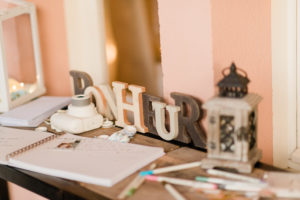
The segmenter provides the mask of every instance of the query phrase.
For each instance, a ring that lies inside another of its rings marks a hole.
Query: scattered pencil
[[[207,173],[211,175],[222,176],[227,178],[234,179],[242,181],[244,181],[252,183],[262,183],[263,181],[257,178],[252,177],[238,174],[234,173],[227,172],[219,170],[213,169],[209,169],[208,168]]]
[[[266,185],[262,186],[264,185],[257,184],[253,184],[249,183],[251,184],[229,184],[223,185],[221,189],[231,191],[235,191],[252,192],[259,192],[265,188],[266,188]]]
[[[236,184],[242,183],[246,183],[244,182],[239,182],[227,180],[225,179],[215,178],[200,176],[196,176],[195,179],[196,181],[205,182],[220,184],[229,184],[238,183]]]
[[[217,184],[211,183],[204,183],[191,180],[175,178],[166,177],[162,176],[148,175],[146,176],[146,180],[154,181],[159,182],[165,182],[178,185],[182,185],[191,187],[195,188],[204,189],[216,189],[218,188]]]
[[[141,174],[139,175],[144,176],[156,174],[168,172],[175,171],[177,171],[185,169],[197,167],[201,166],[201,162],[199,161],[197,162],[193,162],[184,164],[176,165],[168,167],[160,168],[152,170],[147,171],[143,171],[139,173]]]
[[[181,195],[173,186],[167,183],[163,182],[163,184],[165,188],[174,198],[174,199],[179,200],[186,200],[186,198]]]
[[[247,185],[252,184],[253,186],[253,184],[263,187],[267,185],[266,183],[261,181],[260,183],[251,183],[243,181],[230,180],[218,178],[207,177],[201,176],[196,176],[195,179],[196,181],[205,182],[220,184],[225,185],[231,184],[242,185]]]
[[[218,184],[218,188],[223,190],[234,191],[254,192],[258,192],[267,187],[267,184],[262,182],[260,183],[252,183],[240,181],[226,180],[227,179],[214,178],[208,177],[198,176],[194,179],[197,181],[203,182],[212,183]]]
[[[130,184],[125,187],[122,192],[118,195],[118,199],[123,199],[129,196],[132,196],[143,182],[144,182],[145,178],[144,176],[137,175]],[[154,169],[156,165],[154,162],[149,168],[150,169]]]

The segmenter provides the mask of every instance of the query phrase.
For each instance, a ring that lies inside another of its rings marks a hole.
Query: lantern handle
[[[231,66],[223,69],[222,72],[223,77],[228,76],[226,75],[230,74],[230,72],[235,72],[235,74],[237,70],[243,73],[244,75],[244,77],[248,78],[247,73],[247,72],[242,69],[238,68],[234,65],[234,62]],[[225,70],[226,72],[228,69],[231,71],[227,74],[225,74]]]

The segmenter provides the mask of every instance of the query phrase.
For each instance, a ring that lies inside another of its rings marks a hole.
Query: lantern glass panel
[[[10,97],[12,101],[13,101],[23,96],[33,93],[37,88],[37,76],[35,62],[33,45],[32,32],[29,14],[23,14],[6,20],[2,22],[5,56],[5,60],[7,69],[9,90]]]
[[[221,151],[224,152],[234,152],[235,148],[234,129],[234,117],[232,116],[221,115],[220,118],[220,128],[219,126],[220,132],[220,141]]]

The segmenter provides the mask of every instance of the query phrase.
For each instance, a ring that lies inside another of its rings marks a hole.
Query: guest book
[[[23,105],[17,107],[11,110],[0,115],[0,124],[4,126],[23,127],[36,127],[40,124],[51,115],[57,111],[58,110],[66,106],[71,103],[71,99],[72,98],[68,97],[43,96],[30,102]]]
[[[58,177],[109,187],[160,157],[164,155],[163,149],[158,147],[152,147],[127,143],[122,143],[96,138],[89,138],[67,134],[58,136],[51,133],[16,129],[0,127],[0,163],[36,172]]]

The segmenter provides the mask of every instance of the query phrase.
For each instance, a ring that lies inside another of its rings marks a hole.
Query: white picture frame
[[[45,93],[46,91],[44,83],[43,73],[42,66],[40,48],[38,29],[36,11],[35,5],[33,3],[27,2],[20,0],[10,0],[6,2],[8,3],[15,4],[15,7],[8,8],[4,10],[0,10],[0,24],[1,22],[0,31],[0,112],[4,112],[9,110],[15,107],[41,95]],[[36,89],[31,93],[22,96],[12,101],[9,91],[8,72],[7,67],[6,54],[4,46],[3,25],[3,21],[19,16],[24,14],[28,14],[30,18],[33,46],[34,59],[35,63],[36,79]]]

